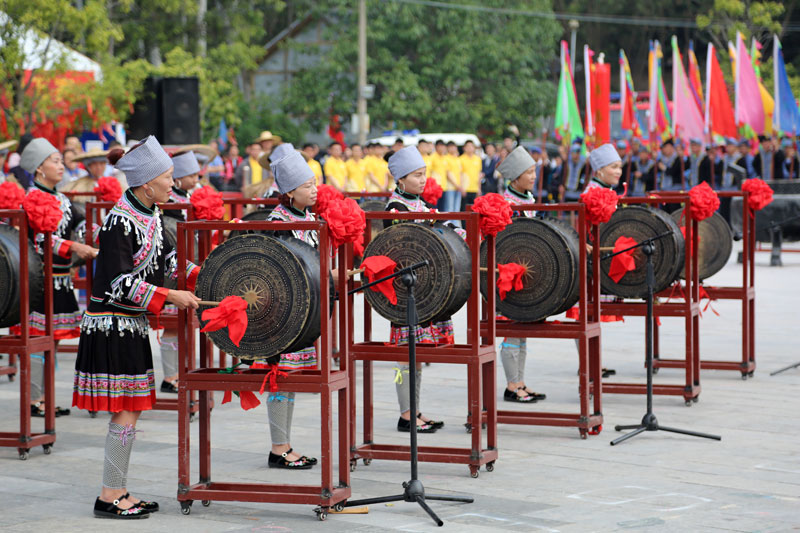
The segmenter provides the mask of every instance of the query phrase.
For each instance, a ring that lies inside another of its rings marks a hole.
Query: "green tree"
[[[555,96],[554,81],[560,28],[553,20],[527,18],[494,13],[445,9],[394,2],[368,2],[368,82],[376,86],[375,98],[368,103],[372,126],[445,131],[479,131],[485,135],[499,134],[507,123],[517,124],[525,131],[536,131],[541,117],[551,113]],[[357,56],[357,15],[350,0],[330,0],[317,7],[330,23],[329,47],[311,51],[305,44],[297,49],[324,54],[319,63],[298,73],[284,100],[284,109],[315,130],[323,127],[332,112],[347,117],[355,111]],[[526,0],[514,7],[539,11],[551,10],[550,0]],[[473,5],[505,7],[505,2],[468,0]]]
[[[782,22],[780,18],[785,9],[783,2],[776,1],[738,0],[714,0],[713,5],[707,12],[697,16],[697,23],[699,28],[707,32],[718,49],[726,50],[728,40],[734,40],[737,32],[741,32],[747,40],[752,37],[761,42],[765,42],[771,38],[772,34],[780,34],[782,30]]]

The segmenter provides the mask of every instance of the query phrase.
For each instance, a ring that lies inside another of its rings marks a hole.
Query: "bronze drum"
[[[712,216],[698,223],[699,234],[698,255],[699,279],[704,281],[720,271],[726,264],[732,252],[733,246],[733,233],[727,222],[719,212],[715,212]],[[682,226],[686,222],[683,216],[684,208],[670,214],[676,223]],[[684,270],[680,269],[680,277],[684,279]]]
[[[242,216],[241,220],[244,222],[253,221],[267,221],[274,207],[275,206],[260,206],[259,208]],[[254,233],[260,233],[262,232],[251,230],[231,230],[228,238],[234,237],[240,235]],[[236,226],[236,224],[232,224],[232,228]]]
[[[611,250],[619,237],[624,236],[634,239],[638,243],[670,231],[670,236],[655,241],[653,258],[655,281],[655,293],[667,288],[678,279],[685,263],[685,245],[683,235],[673,218],[663,210],[639,206],[630,206],[617,209],[607,224],[600,225],[600,245],[603,250],[601,256]],[[608,275],[612,259],[602,260],[600,265],[601,291],[606,294],[624,298],[645,298],[647,294],[646,273],[646,258],[639,248],[632,253],[635,260],[635,269],[626,273],[618,282],[614,282]]]
[[[472,280],[471,269],[471,254],[469,248],[460,236],[451,228],[443,224],[411,223],[398,223],[381,231],[366,247],[364,257],[379,255],[389,256],[401,268],[426,260],[429,266],[418,269],[415,290],[418,319],[420,324],[448,319],[460,309],[469,298]],[[400,280],[395,277],[394,286],[397,297],[397,305],[393,305],[380,293],[370,290],[364,292],[367,302],[383,317],[396,325],[407,325],[407,290]]]
[[[320,334],[321,320],[319,255],[316,249],[297,239],[290,237],[277,238],[261,234],[247,234],[228,239],[212,251],[205,260],[198,276],[195,292],[202,300],[221,301],[225,296],[236,295],[243,297],[248,303],[248,326],[238,348],[231,342],[226,328],[207,334],[219,349],[239,358],[249,360],[262,360],[274,363],[279,360],[280,354],[293,352],[311,346]],[[197,313],[200,318],[207,306],[200,306]]]
[[[553,219],[524,218],[520,217],[498,234],[496,240],[496,260],[498,264],[517,263],[527,267],[522,290],[507,292],[505,300],[496,299],[496,310],[509,319],[520,322],[536,322],[565,311],[574,305],[579,299],[579,239],[577,233],[568,223]],[[481,271],[481,292],[485,299],[487,293],[487,272]],[[486,267],[487,245],[485,240],[481,246],[481,266]]]
[[[19,310],[21,294],[19,232],[16,228],[5,224],[0,224],[0,328],[12,326],[20,323],[20,314]],[[44,297],[44,283],[43,262],[29,240],[28,247],[28,267],[29,299],[30,309],[42,304]]]

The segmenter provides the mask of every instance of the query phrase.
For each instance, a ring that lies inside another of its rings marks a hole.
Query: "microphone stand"
[[[661,426],[653,412],[653,350],[654,312],[653,306],[655,278],[652,256],[655,250],[655,242],[673,233],[665,232],[621,251],[604,254],[600,260],[606,260],[620,254],[637,248],[641,248],[646,257],[646,282],[647,286],[646,307],[646,373],[647,377],[646,392],[646,412],[639,424],[629,425],[615,425],[615,431],[634,430],[610,442],[614,446],[645,431],[664,431],[717,440],[721,440],[720,436],[669,427]]]
[[[474,499],[470,497],[461,497],[442,495],[426,495],[423,484],[418,478],[418,456],[416,414],[417,410],[415,393],[416,387],[416,346],[415,327],[418,321],[414,290],[417,277],[414,271],[428,265],[428,261],[424,260],[415,264],[398,270],[394,273],[349,291],[349,295],[359,292],[387,280],[399,277],[407,289],[407,321],[409,329],[408,343],[409,363],[409,392],[411,420],[410,427],[410,460],[411,480],[402,483],[403,494],[381,497],[368,498],[346,502],[345,507],[402,501],[412,503],[416,502],[434,521],[440,528],[444,523],[427,504],[426,500],[457,502],[464,503],[473,503]]]

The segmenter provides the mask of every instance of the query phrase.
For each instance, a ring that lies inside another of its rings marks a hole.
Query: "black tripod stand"
[[[403,268],[392,274],[369,283],[351,291],[347,294],[353,294],[387,280],[399,277],[407,289],[407,321],[410,332],[408,338],[409,366],[411,370],[409,374],[410,418],[410,457],[411,479],[402,484],[404,490],[403,494],[350,501],[346,502],[346,507],[352,506],[403,501],[412,503],[416,502],[425,510],[438,526],[443,526],[443,522],[427,504],[425,500],[445,501],[465,503],[473,503],[474,498],[448,496],[444,495],[426,495],[423,484],[418,478],[418,456],[416,414],[417,408],[415,395],[416,383],[416,341],[414,330],[418,322],[414,290],[416,275],[414,270],[429,265],[426,260],[407,267]]]
[[[655,279],[652,255],[655,250],[655,241],[668,236],[672,232],[666,232],[657,236],[615,253],[605,254],[601,260],[605,260],[625,252],[641,247],[646,257],[646,282],[647,286],[646,309],[646,363],[647,377],[646,394],[647,410],[640,423],[635,425],[618,425],[614,427],[616,431],[628,430],[632,431],[610,442],[612,447],[645,431],[664,431],[717,440],[721,440],[720,436],[669,427],[661,426],[653,412],[653,343],[654,315],[653,304]]]

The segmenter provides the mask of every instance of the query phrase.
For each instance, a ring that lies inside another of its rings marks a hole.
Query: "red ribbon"
[[[222,197],[222,193],[215,191],[212,187],[207,185],[192,194],[190,198],[190,202],[194,209],[195,218],[202,220],[221,220],[225,213]]]
[[[36,233],[53,232],[58,228],[62,217],[60,202],[55,195],[48,194],[38,189],[32,189],[25,198],[23,202],[23,208],[25,211],[30,225]]]
[[[749,194],[748,204],[751,210],[756,211],[761,209],[773,201],[773,190],[768,184],[761,179],[757,178],[753,179],[748,179],[743,182],[741,189]]]
[[[613,252],[619,254],[613,256],[610,265],[608,275],[617,284],[624,276],[628,272],[635,270],[636,266],[633,256],[635,249],[628,250],[621,253],[617,253],[637,244],[635,240],[629,237],[623,236],[619,236],[615,243]]]
[[[113,177],[102,177],[98,179],[97,185],[93,188],[95,192],[100,193],[100,200],[115,203],[119,200],[122,195],[122,189],[118,180]]]
[[[379,255],[365,258],[362,262],[361,265],[367,278],[370,283],[375,280],[393,274],[396,268],[396,262],[387,256]],[[394,279],[389,279],[371,287],[372,291],[379,292],[385,296],[392,305],[397,305],[397,298],[393,283]]]
[[[593,225],[597,225],[608,222],[616,209],[619,197],[612,189],[603,187],[591,187],[581,194],[580,201],[586,205],[586,217],[589,224]]]
[[[200,330],[203,332],[212,332],[227,327],[229,336],[232,342],[238,347],[248,325],[247,309],[248,305],[246,300],[239,296],[228,296],[222,300],[218,306],[203,311],[201,318],[208,321],[206,325]]]
[[[483,237],[490,235],[495,236],[512,222],[512,216],[513,212],[510,206],[503,196],[497,193],[488,193],[475,199],[473,206],[473,211],[480,214],[480,232]]]
[[[317,198],[314,206],[314,210],[316,214],[327,220],[326,214],[333,203],[344,199],[344,195],[331,185],[322,184],[317,186]]]
[[[25,199],[25,192],[20,186],[10,181],[4,181],[0,186],[0,209],[20,209],[22,204]]]
[[[328,225],[332,254],[334,254],[340,245],[347,243],[358,243],[360,237],[363,242],[363,236],[366,226],[366,216],[364,210],[351,198],[344,198],[340,200],[335,201],[328,207],[323,216]]]
[[[498,273],[497,286],[501,301],[506,298],[507,292],[512,291],[518,291],[523,289],[523,278],[527,271],[526,267],[517,263],[497,264]]]
[[[694,220],[701,221],[706,219],[712,216],[720,206],[720,201],[716,192],[705,182],[694,187],[689,191],[690,203],[690,212],[691,216]]]
[[[422,195],[422,199],[427,203],[435,206],[441,197],[442,197],[443,191],[437,180],[429,177],[426,181],[424,189]]]

